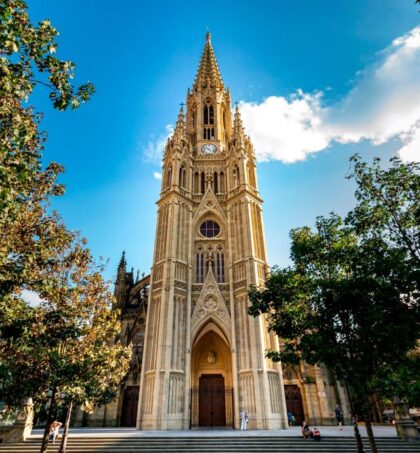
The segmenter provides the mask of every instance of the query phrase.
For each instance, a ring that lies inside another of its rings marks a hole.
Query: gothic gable
[[[221,207],[218,201],[216,196],[213,191],[210,184],[209,184],[199,206],[196,211],[193,217],[193,224],[196,224],[197,221],[207,215],[212,214],[219,218],[226,226],[227,222],[226,215],[224,211]]]
[[[230,315],[218,286],[211,267],[210,267],[203,285],[203,287],[193,312],[191,322],[191,329],[192,337],[193,339],[201,327],[209,321],[212,320],[222,329],[226,336],[230,342],[231,336],[231,324]]]

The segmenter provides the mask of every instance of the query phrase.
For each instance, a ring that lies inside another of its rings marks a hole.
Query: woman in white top
[[[242,430],[246,430],[247,428],[248,419],[248,415],[245,409],[241,409],[240,413],[241,425],[240,429]]]

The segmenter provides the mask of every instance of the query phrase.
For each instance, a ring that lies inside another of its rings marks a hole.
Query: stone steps
[[[319,443],[309,439],[305,440],[299,437],[256,436],[236,437],[221,436],[211,437],[141,437],[103,436],[77,436],[69,438],[67,449],[68,453],[87,453],[91,452],[104,453],[169,452],[174,453],[209,452],[231,452],[246,453],[250,452],[305,453],[315,452],[320,453],[357,453],[355,441],[353,437],[324,437]],[[396,438],[377,438],[378,453],[420,453],[420,442],[404,442]],[[27,453],[38,452],[40,448],[41,439],[30,439],[29,441],[19,444],[0,445],[0,453],[8,453],[23,452]],[[48,451],[53,453],[59,450],[59,442],[54,445],[50,444]],[[364,438],[364,445],[366,453],[370,452],[368,440]]]

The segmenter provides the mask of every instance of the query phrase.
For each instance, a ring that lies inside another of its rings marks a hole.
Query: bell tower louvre
[[[257,182],[255,153],[250,138],[245,134],[238,106],[232,114],[230,91],[224,85],[211,42],[211,36],[208,32],[194,84],[187,92],[186,111],[181,107],[173,134],[166,144],[163,157],[162,184],[158,207],[154,255],[150,284],[137,420],[137,428],[146,430],[186,429],[192,427],[239,427],[239,413],[242,408],[248,412],[250,429],[275,429],[287,427],[286,405],[281,365],[265,358],[265,350],[278,348],[278,339],[267,330],[264,317],[253,318],[247,315],[248,304],[247,289],[250,285],[263,285],[268,268],[260,197]]]

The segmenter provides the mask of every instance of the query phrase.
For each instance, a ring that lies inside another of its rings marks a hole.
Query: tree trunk
[[[48,448],[49,438],[50,427],[54,417],[56,402],[56,394],[57,390],[55,386],[52,391],[50,406],[48,411],[45,429],[43,435],[41,446],[40,453],[42,453],[46,452]]]
[[[64,430],[60,447],[59,452],[60,453],[65,453],[66,451],[69,428],[71,417],[73,406],[73,400],[71,400],[67,410],[67,413],[65,423]]]
[[[346,388],[350,404],[351,410],[351,415],[354,429],[354,433],[356,441],[357,447],[357,452],[360,453],[365,453],[363,448],[363,444],[358,427],[357,420],[357,415],[356,415],[354,406],[353,402],[348,385],[346,382]]]
[[[358,427],[357,421],[357,417],[356,415],[352,413],[352,417],[354,430],[355,440],[356,438],[357,449],[358,453],[365,453],[364,449],[363,448],[363,444],[362,440]]]
[[[372,453],[378,453],[377,447],[372,428],[370,417],[368,416],[365,421],[366,429],[368,435],[370,447]]]

